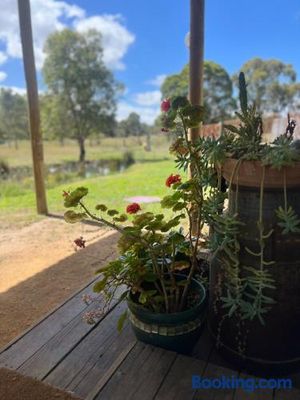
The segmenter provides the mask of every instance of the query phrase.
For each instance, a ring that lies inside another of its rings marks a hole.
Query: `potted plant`
[[[205,159],[201,160],[199,144],[191,144],[188,135],[188,128],[199,126],[203,116],[203,109],[198,106],[192,106],[185,97],[177,97],[170,100],[164,100],[162,104],[164,130],[174,130],[175,142],[171,147],[172,152],[176,154],[178,165],[186,170],[194,161],[196,170],[191,178],[184,181],[179,174],[171,174],[165,182],[172,192],[161,201],[161,206],[172,210],[173,216],[167,219],[163,213],[143,212],[140,205],[136,203],[130,204],[126,209],[126,213],[120,213],[116,210],[110,209],[105,204],[97,204],[93,212],[87,207],[84,200],[89,191],[85,188],[81,187],[69,193],[65,192],[64,206],[70,208],[65,214],[65,221],[74,223],[88,217],[102,225],[106,225],[120,233],[118,244],[120,256],[98,271],[102,277],[94,286],[94,291],[103,295],[101,309],[88,314],[88,322],[95,322],[97,317],[110,303],[114,297],[118,296],[118,301],[127,300],[128,308],[119,320],[118,326],[119,330],[128,316],[137,338],[148,343],[183,352],[189,350],[198,338],[205,316],[206,292],[203,282],[205,282],[205,273],[198,255],[202,240],[202,234],[205,218],[205,204],[204,193],[205,187],[215,174]],[[180,225],[187,219],[190,224],[186,232]],[[196,231],[191,230],[191,220],[195,221]],[[84,243],[81,238],[77,240],[77,245],[84,247]],[[131,221],[127,218],[132,215]]]
[[[298,142],[293,140],[295,121],[288,119],[287,131],[270,143],[264,143],[262,118],[254,105],[249,105],[244,74],[240,73],[239,79],[241,112],[237,113],[240,122],[239,126],[225,126],[225,131],[217,141],[211,154],[218,155],[212,162],[218,172],[218,177],[223,176],[228,183],[228,208],[223,214],[213,210],[210,220],[212,228],[211,246],[213,254],[211,267],[209,325],[212,334],[225,355],[249,368],[285,371],[299,365],[300,359],[299,333],[300,329],[300,255],[299,251],[300,233],[300,157]]]

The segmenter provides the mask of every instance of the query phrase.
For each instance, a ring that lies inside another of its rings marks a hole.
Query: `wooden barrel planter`
[[[275,262],[266,267],[274,279],[275,289],[266,292],[275,302],[264,316],[264,325],[257,318],[243,320],[235,315],[229,317],[224,315],[228,312],[220,299],[226,292],[226,277],[218,255],[212,260],[210,286],[209,328],[224,356],[243,367],[251,371],[258,372],[277,373],[281,374],[300,367],[300,234],[296,233],[282,234],[282,229],[278,224],[278,219],[275,210],[284,205],[284,183],[286,183],[286,193],[288,205],[300,216],[300,163],[278,170],[262,166],[260,162],[242,161],[237,169],[237,160],[230,159],[225,162],[222,169],[223,177],[232,183],[231,189],[229,194],[228,213],[232,215],[237,212],[239,220],[243,223],[239,231],[238,240],[240,244],[239,258],[240,265],[249,266],[259,269],[260,265],[258,257],[249,253],[246,249],[251,249],[255,252],[259,251],[257,222],[259,217],[261,182],[264,173],[264,187],[262,208],[263,222],[266,231],[274,230],[270,237],[265,240],[264,254],[266,259]]]

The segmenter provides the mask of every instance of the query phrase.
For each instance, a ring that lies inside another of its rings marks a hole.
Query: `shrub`
[[[126,151],[123,153],[122,162],[126,168],[127,167],[128,167],[134,164],[135,163],[135,159],[133,153],[130,151]]]
[[[10,170],[8,163],[5,161],[0,159],[0,178],[5,179],[8,177]]]

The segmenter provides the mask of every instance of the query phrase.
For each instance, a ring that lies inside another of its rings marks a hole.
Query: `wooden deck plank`
[[[116,326],[119,315],[125,310],[126,304],[113,304],[111,309],[95,326],[87,325],[82,319],[83,313],[95,306],[86,306],[81,298],[83,293],[92,293],[93,281],[81,290],[6,347],[0,354],[0,366],[7,366],[61,388],[72,391],[86,400],[187,400],[191,399],[200,400],[300,400],[300,390],[256,390],[252,392],[246,392],[242,389],[233,390],[216,389],[192,390],[192,375],[200,375],[204,378],[215,378],[237,376],[247,379],[248,375],[241,375],[218,354],[209,336],[207,329],[205,329],[190,357],[181,355],[137,342],[128,323],[121,334],[117,333]],[[296,373],[291,376],[294,385],[298,382],[300,375]]]
[[[235,392],[235,389],[197,389],[194,395],[193,400],[233,400]],[[223,376],[228,377],[234,375],[238,376],[238,372],[221,366],[212,364],[209,358],[209,361],[202,376],[203,379],[208,378],[208,379],[219,378]]]
[[[240,369],[233,364],[228,361],[226,360],[228,359],[223,358],[222,353],[221,355],[214,344],[214,347],[213,347],[209,357],[209,363],[225,368],[229,370],[234,370],[238,375]]]
[[[18,337],[3,349],[0,354],[0,366],[16,369],[44,345],[48,341],[64,328],[80,313],[88,307],[82,300],[82,295],[86,293],[88,294],[92,294],[92,288],[96,279],[80,290],[58,307],[43,318],[35,325]]]
[[[158,391],[155,397],[155,400],[185,400],[192,399],[194,395],[195,391],[192,387],[192,375],[202,375],[205,369],[206,365],[206,361],[203,361],[182,355],[178,355],[176,359]]]
[[[88,396],[89,392],[93,390],[97,393],[110,377],[114,371],[112,369],[109,376],[108,372],[113,365],[119,366],[128,353],[135,344],[136,340],[128,323],[120,334],[117,330],[117,322],[120,315],[126,307],[125,304],[120,304],[106,316],[96,328],[67,355],[45,379],[46,382],[58,387],[75,392],[78,396],[84,398]],[[100,380],[104,383],[99,387]],[[122,354],[122,359],[119,358]]]
[[[100,391],[105,385],[127,356],[136,344],[136,343],[131,343],[120,352],[118,356],[115,360],[105,372],[97,382],[97,384],[90,390],[86,389],[90,386],[83,386],[89,384],[89,380],[92,379],[95,381],[94,377],[95,373],[95,368],[91,370],[88,376],[89,379],[81,382],[76,388],[76,393],[84,393],[89,392],[86,396],[86,400],[94,400]],[[98,366],[99,365],[95,364],[96,372],[98,372]]]
[[[75,317],[54,336],[49,340],[37,351],[18,368],[19,372],[38,379],[44,379],[56,366],[62,360],[93,330],[99,325],[106,315],[105,313],[98,322],[94,325],[87,324],[83,319],[84,314],[89,311],[95,309],[96,305],[92,303]],[[111,305],[112,309],[115,305],[116,301],[113,301]],[[110,309],[106,312],[109,313]]]
[[[273,400],[274,390],[270,389],[255,389],[252,391],[248,391],[242,388],[238,388],[235,393],[234,400]],[[242,373],[239,376],[239,378],[244,379],[252,379],[256,380],[260,378],[256,377]],[[251,385],[251,383],[248,384]]]
[[[300,371],[292,373],[292,374],[288,377],[292,379],[293,387],[294,387],[300,390]],[[300,397],[299,398],[300,400]]]
[[[208,329],[207,330],[207,325],[205,324],[203,331],[191,354],[192,357],[195,358],[202,360],[208,360],[214,347],[214,344],[210,337]]]
[[[152,400],[157,392],[176,357],[176,353],[140,343],[138,342],[108,382],[95,398],[95,400],[122,400],[126,399],[135,400]]]
[[[277,389],[279,390],[275,390],[274,400],[299,400],[300,398],[300,390],[296,389]]]

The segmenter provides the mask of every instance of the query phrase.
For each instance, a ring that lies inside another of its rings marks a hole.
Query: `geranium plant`
[[[161,202],[161,206],[172,210],[173,216],[167,219],[163,213],[144,212],[139,204],[135,203],[128,205],[125,213],[120,213],[116,210],[110,209],[105,204],[97,204],[93,212],[87,207],[84,200],[88,193],[87,188],[81,187],[69,193],[64,194],[64,206],[71,209],[65,213],[65,221],[73,223],[89,218],[117,231],[121,234],[118,244],[120,256],[105,267],[96,272],[102,273],[101,279],[94,285],[94,292],[103,293],[105,300],[101,307],[108,307],[118,288],[122,287],[120,300],[126,299],[129,294],[133,295],[136,301],[147,309],[159,313],[173,313],[180,312],[190,307],[196,297],[191,288],[190,283],[196,272],[201,275],[203,271],[199,270],[199,248],[207,213],[209,208],[204,195],[206,191],[218,192],[214,186],[216,182],[215,172],[210,166],[202,148],[203,142],[193,143],[189,140],[188,129],[199,127],[203,117],[203,108],[199,106],[192,106],[185,97],[177,97],[173,99],[167,99],[162,102],[162,111],[163,131],[170,130],[174,132],[175,138],[170,150],[176,157],[177,166],[187,172],[189,166],[194,165],[191,178],[184,178],[175,172],[166,178],[165,184],[171,191]],[[186,218],[190,224],[186,232],[181,226]],[[93,315],[97,316],[98,312],[89,315],[90,322],[94,321]],[[184,278],[177,279],[177,273],[184,273]],[[130,220],[128,213],[134,216]],[[192,223],[197,228],[192,230]],[[121,321],[125,320],[123,315]]]

